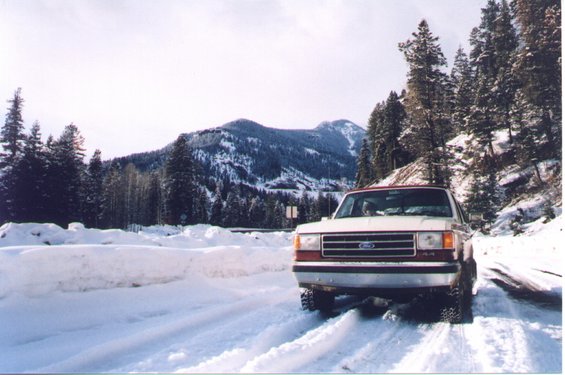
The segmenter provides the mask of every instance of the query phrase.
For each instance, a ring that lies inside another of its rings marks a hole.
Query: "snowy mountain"
[[[240,119],[218,127],[185,134],[194,152],[195,157],[201,164],[203,175],[220,180],[228,178],[233,182],[239,182],[268,189],[325,190],[340,190],[335,181],[342,181],[351,187],[356,171],[356,158],[366,131],[350,121],[344,120],[325,122],[310,130],[291,130],[270,128],[246,119]],[[132,163],[142,170],[154,169],[163,165],[171,145],[154,152],[132,155],[117,159],[122,164]]]

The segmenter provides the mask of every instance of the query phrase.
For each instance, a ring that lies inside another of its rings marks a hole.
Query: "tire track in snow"
[[[359,298],[347,298],[337,301],[335,311],[330,314],[315,312],[308,313],[301,310],[298,304],[298,298],[293,295],[292,309],[281,312],[273,312],[269,319],[269,325],[252,337],[247,338],[222,352],[191,367],[183,367],[176,371],[183,372],[238,372],[250,362],[266,353],[272,349],[299,338],[327,323],[330,316],[341,315],[360,305]],[[252,319],[260,322],[266,319],[252,314],[241,319]],[[233,322],[233,326],[239,322]]]
[[[328,319],[324,324],[312,330],[307,331],[304,335],[296,339],[275,347],[264,353],[250,360],[241,368],[241,372],[247,373],[256,372],[291,372],[302,368],[312,361],[317,359],[337,346],[340,342],[351,330],[359,321],[359,314],[358,310],[350,310],[345,313],[337,317]]]
[[[274,320],[264,329],[255,336],[242,342],[228,348],[219,354],[204,360],[193,366],[179,368],[175,371],[183,373],[208,373],[212,372],[219,373],[239,372],[249,361],[269,351],[271,348],[279,346],[300,336],[306,331],[314,329],[324,323],[317,314],[305,314],[297,309],[296,313],[288,314],[274,315],[270,318]],[[263,320],[260,316],[257,320]]]
[[[373,320],[364,322],[357,330],[358,332],[345,344],[349,348],[356,348],[353,352],[340,359],[336,366],[335,365],[332,372],[373,373],[379,373],[389,371],[391,367],[401,359],[405,352],[405,348],[408,343],[413,342],[419,335],[414,326],[405,322],[389,320],[385,316],[384,320]]]
[[[181,337],[173,344],[145,358],[141,362],[130,364],[112,371],[119,372],[133,371],[140,372],[177,372],[186,373],[190,372],[203,373],[207,372],[220,373],[238,372],[249,361],[275,347],[301,336],[306,332],[324,324],[325,319],[317,313],[308,314],[301,311],[297,294],[298,290],[293,288],[268,294],[262,298],[261,305],[256,308],[250,308],[246,313],[235,316],[229,314],[212,325],[208,325],[188,336]]]
[[[277,303],[291,298],[289,292],[281,295],[257,296],[247,297],[236,303],[215,305],[201,309],[187,317],[178,318],[161,323],[125,336],[95,345],[62,361],[31,371],[36,373],[57,372],[68,372],[79,371],[83,372],[98,371],[107,371],[113,368],[123,366],[123,361],[127,358],[130,362],[135,355],[143,357],[147,354],[143,348],[154,349],[156,344],[163,345],[179,340],[184,336],[192,336],[206,330],[212,329],[223,321],[235,319],[239,316],[246,315],[251,311],[255,311],[272,303]],[[127,368],[132,368],[128,364]]]
[[[473,305],[474,321],[466,330],[466,334],[478,360],[483,366],[482,372],[534,372],[554,367],[556,371],[561,371],[561,358],[548,358],[552,353],[561,353],[561,337],[555,338],[556,325],[561,330],[561,314],[556,312],[541,310],[535,306],[511,299],[506,292],[490,279],[497,274],[490,269],[482,268],[479,271],[479,294],[475,298]],[[556,322],[547,325],[548,318]]]
[[[465,328],[464,324],[452,324],[441,322],[430,324],[419,324],[416,329],[421,335],[420,340],[407,347],[403,358],[388,371],[394,372],[409,373],[434,373],[438,372],[459,373],[470,373],[477,372],[477,368],[472,351],[466,340]]]

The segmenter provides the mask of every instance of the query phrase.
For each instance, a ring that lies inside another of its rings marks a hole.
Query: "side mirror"
[[[484,220],[484,214],[480,213],[471,213],[470,212],[469,217],[470,222],[479,222]]]

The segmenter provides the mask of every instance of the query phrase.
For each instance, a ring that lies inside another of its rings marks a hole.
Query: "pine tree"
[[[464,50],[460,47],[457,51],[455,56],[453,68],[450,77],[450,82],[452,86],[451,113],[451,117],[454,128],[455,131],[460,133],[466,130],[466,122],[468,117],[469,117],[474,96],[473,91],[473,87],[474,83],[473,78],[473,74],[468,57]]]
[[[257,228],[265,227],[265,207],[263,202],[261,198],[257,197],[252,198],[251,203],[249,207],[249,218],[251,226]]]
[[[488,232],[491,224],[495,222],[498,210],[500,209],[502,197],[502,192],[498,185],[496,164],[490,156],[486,156],[479,162],[479,166],[473,168],[473,179],[467,199],[467,211],[475,213],[480,213],[484,216],[480,226],[483,232]]]
[[[520,89],[516,96],[516,101],[513,108],[512,115],[513,121],[518,125],[518,131],[515,138],[516,141],[514,147],[517,164],[523,167],[533,166],[539,184],[544,185],[538,167],[537,163],[543,159],[543,153],[541,145],[545,144],[544,135],[539,126],[536,126],[537,122],[541,116],[539,108],[534,105],[524,97],[524,93]]]
[[[24,144],[22,156],[16,159],[13,171],[14,183],[14,206],[16,213],[15,220],[22,222],[42,222],[50,219],[45,216],[46,186],[47,161],[43,144],[41,138],[40,126],[38,122],[34,122],[30,134],[26,139]]]
[[[222,225],[225,227],[239,227],[241,224],[241,203],[237,189],[229,192],[227,196],[226,203],[225,207],[223,211]]]
[[[90,160],[87,168],[84,185],[85,192],[83,193],[84,199],[83,214],[84,224],[88,227],[99,228],[102,210],[103,188],[103,172],[101,156],[101,151],[97,149]]]
[[[493,146],[494,134],[496,127],[494,107],[492,105],[494,99],[492,93],[491,84],[487,76],[480,75],[476,84],[475,98],[468,117],[467,118],[467,126],[469,130],[475,137],[482,148],[486,149],[490,156],[494,158],[494,150]]]
[[[494,103],[496,109],[495,116],[499,128],[508,130],[509,140],[511,144],[513,141],[513,135],[511,117],[511,109],[518,86],[518,83],[512,71],[513,64],[515,60],[518,43],[518,38],[510,10],[506,0],[502,0],[497,17],[494,24],[493,37],[493,41],[495,57],[496,76],[493,89]]]
[[[380,180],[388,175],[391,171],[404,165],[411,160],[411,156],[402,146],[400,142],[400,138],[405,125],[406,115],[405,109],[397,93],[392,90],[386,102],[377,104],[369,120],[369,126],[368,131],[372,155],[372,160],[371,164],[372,168],[371,175],[372,179]]]
[[[243,227],[250,227],[252,226],[250,218],[250,214],[251,200],[250,196],[248,194],[244,194],[240,201],[240,226]]]
[[[210,205],[209,199],[206,190],[201,188],[197,192],[197,197],[195,203],[195,223],[208,223],[209,219],[208,214],[208,209]]]
[[[49,153],[48,158],[49,162],[48,171],[49,177],[47,191],[49,192],[48,201],[48,206],[54,222],[59,225],[64,226],[71,222],[82,220],[82,187],[83,175],[85,167],[83,160],[85,155],[83,146],[84,140],[77,126],[72,124],[66,126],[60,137],[55,141],[48,144]]]
[[[24,100],[21,95],[21,88],[18,88],[14,94],[13,98],[7,101],[11,104],[6,115],[5,123],[0,132],[0,142],[4,151],[3,153],[0,153],[0,169],[1,169],[13,163],[16,157],[23,152],[23,145],[25,140],[24,127],[22,115],[22,109]]]
[[[368,143],[366,138],[363,138],[362,144],[358,158],[357,163],[356,183],[356,187],[364,187],[370,184],[373,179],[371,167],[371,155],[369,149]]]
[[[265,227],[268,228],[276,228],[276,224],[277,220],[276,215],[276,205],[277,203],[275,198],[273,194],[268,194],[265,201]]]
[[[140,220],[141,206],[140,198],[139,194],[140,190],[140,174],[139,172],[133,163],[128,163],[125,167],[121,176],[121,183],[123,187],[124,195],[124,214],[125,212],[124,222],[122,226],[126,228],[132,224],[139,224]]]
[[[185,225],[195,222],[194,215],[194,201],[196,192],[195,179],[195,164],[192,153],[185,136],[181,135],[177,139],[173,145],[171,152],[165,166],[165,195],[166,223],[176,225],[180,224]]]
[[[471,42],[472,49],[471,54],[471,64],[474,69],[476,86],[475,95],[467,121],[468,130],[474,135],[479,142],[480,147],[487,149],[491,158],[495,158],[493,146],[494,132],[498,128],[497,115],[500,111],[497,110],[496,84],[496,80],[498,76],[497,55],[495,40],[495,31],[500,10],[500,6],[493,0],[489,0],[486,7],[482,9],[482,13],[480,26],[473,31]]]
[[[277,229],[281,229],[286,227],[286,220],[287,222],[286,215],[285,216],[286,210],[284,204],[281,202],[276,202],[275,207],[273,228]]]
[[[162,219],[161,215],[163,210],[163,204],[161,184],[162,176],[162,171],[154,171],[145,176],[147,180],[143,196],[145,216],[141,223],[143,225],[149,225],[162,224]]]
[[[376,181],[386,177],[386,165],[385,144],[383,141],[382,136],[384,125],[384,112],[385,102],[381,102],[376,104],[369,118],[368,125],[367,134],[370,146],[370,151],[372,156],[371,163],[371,173]]]
[[[121,177],[122,171],[120,164],[115,161],[113,161],[108,172],[106,174],[103,182],[102,217],[102,227],[109,228],[125,228],[125,216],[124,190]]]
[[[215,192],[214,199],[212,205],[210,217],[210,224],[216,226],[222,226],[223,206],[223,202],[220,185],[218,185]]]
[[[308,209],[311,204],[311,200],[307,192],[308,191],[303,191],[298,203],[297,222],[298,224],[302,224],[308,222],[309,220],[308,213]]]
[[[18,186],[17,180],[18,176],[14,170],[17,160],[22,156],[25,137],[23,130],[22,108],[24,99],[21,96],[21,89],[18,88],[14,94],[14,97],[7,102],[11,103],[6,116],[5,123],[0,132],[0,142],[3,152],[0,152],[0,223],[7,221],[11,221],[18,220],[18,208],[17,204]]]
[[[447,116],[448,107],[447,76],[440,68],[447,64],[438,42],[438,37],[433,36],[426,21],[422,20],[419,25],[417,33],[413,33],[414,39],[399,44],[399,50],[403,52],[409,67],[407,87],[406,108],[409,118],[409,123],[405,140],[406,146],[412,146],[416,155],[424,159],[427,169],[426,179],[432,184],[449,184],[449,173],[447,163],[447,152],[445,143],[449,134],[451,125]]]
[[[560,2],[556,0],[514,0],[512,4],[513,13],[518,24],[522,43],[518,50],[514,70],[520,84],[520,94],[521,103],[516,104],[520,106],[530,106],[533,110],[527,115],[532,121],[527,125],[529,134],[535,134],[538,142],[537,147],[541,149],[545,149],[547,154],[556,158],[560,158],[561,152],[561,133],[562,129],[561,108],[561,9]],[[528,138],[521,135],[522,140]]]

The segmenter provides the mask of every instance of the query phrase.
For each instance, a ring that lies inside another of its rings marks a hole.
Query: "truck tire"
[[[333,307],[335,298],[334,294],[314,289],[309,288],[301,290],[301,301],[302,309],[312,311],[318,310],[323,311],[331,311]]]
[[[440,321],[456,324],[462,323],[463,319],[463,308],[464,304],[463,291],[459,288],[455,288],[448,292],[444,294],[442,300],[442,305],[440,309]]]

